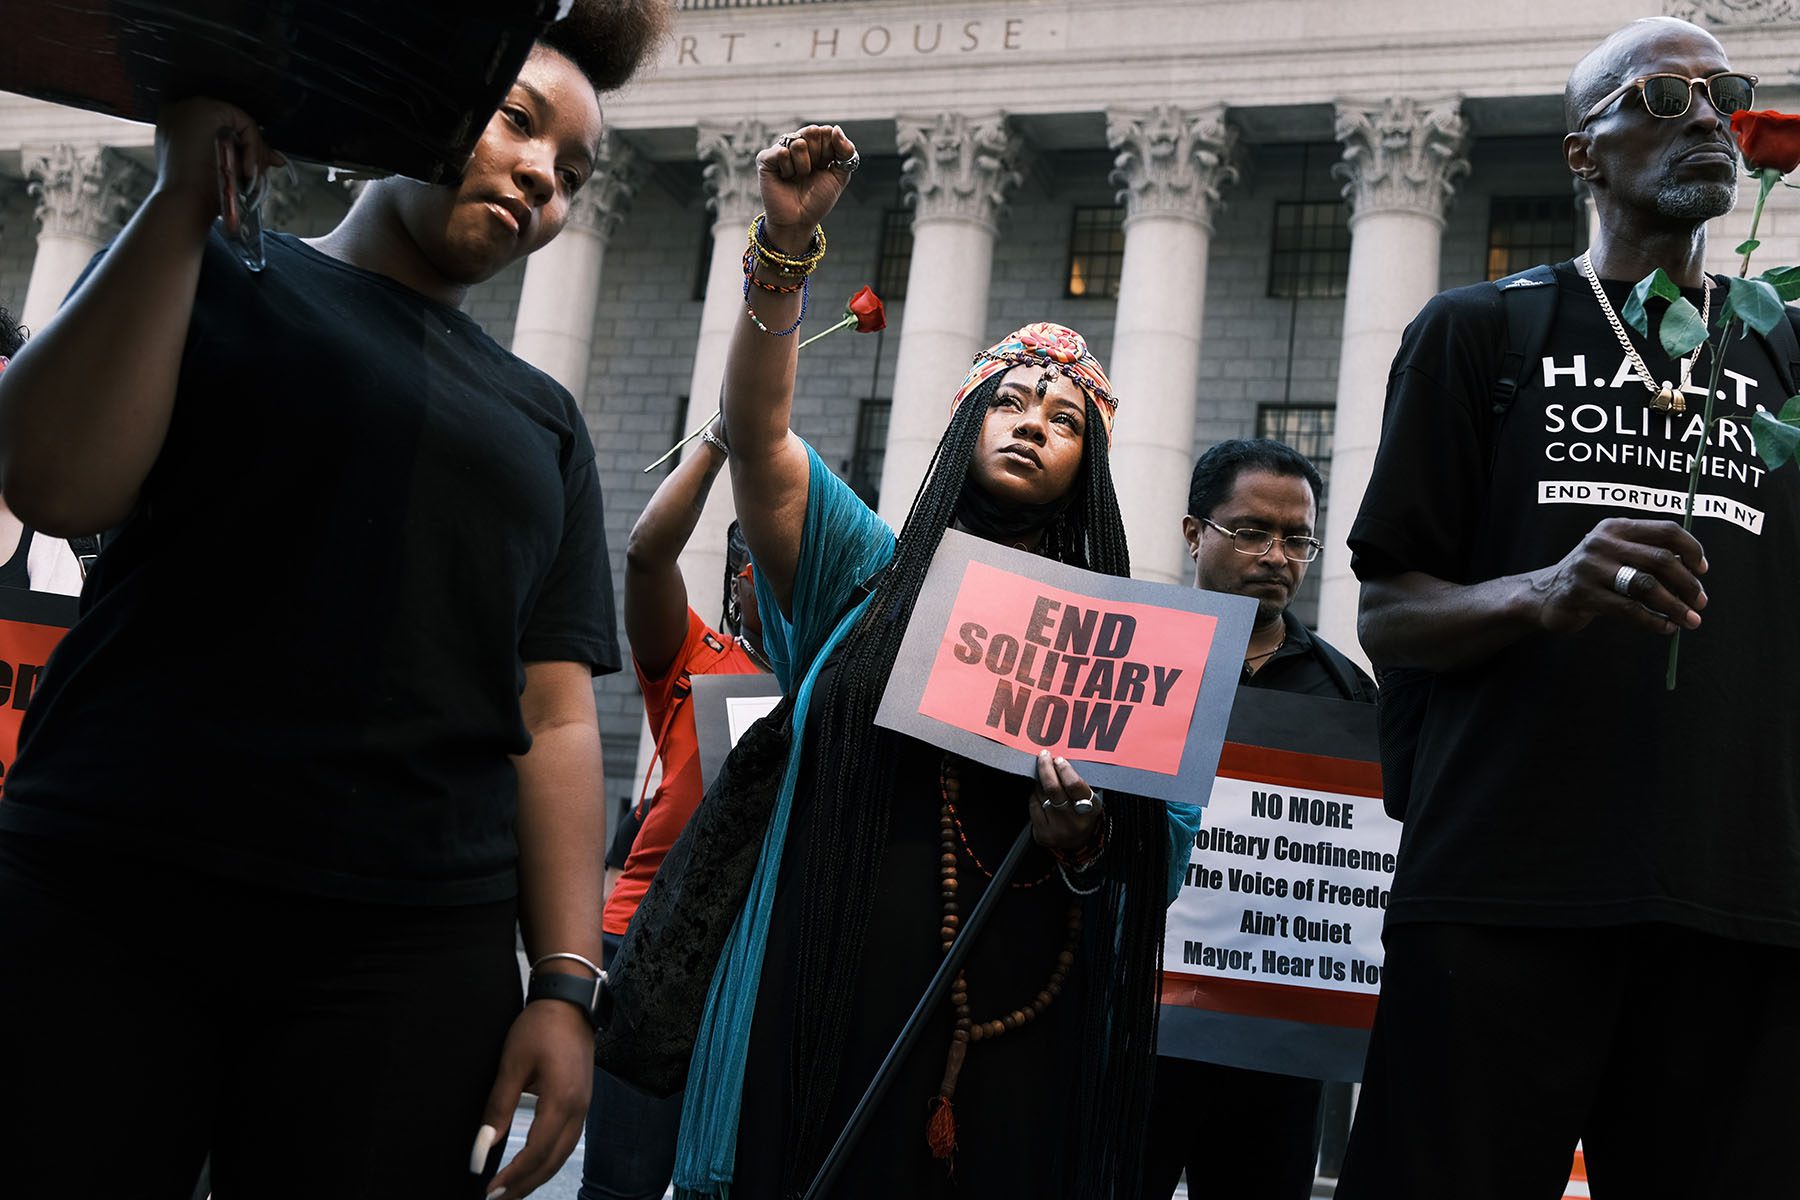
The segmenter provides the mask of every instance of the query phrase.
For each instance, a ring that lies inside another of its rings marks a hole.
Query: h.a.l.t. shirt
[[[1710,560],[1702,628],[1682,634],[1677,689],[1663,686],[1670,642],[1621,620],[1599,619],[1578,633],[1533,633],[1477,665],[1437,677],[1421,739],[1389,919],[1567,926],[1666,920],[1729,937],[1800,946],[1800,685],[1800,625],[1787,614],[1800,567],[1800,469],[1770,470],[1753,448],[1749,420],[1757,407],[1778,410],[1786,397],[1765,342],[1732,338],[1714,400],[1725,420],[1709,431],[1701,414],[1713,358],[1704,350],[1693,373],[1686,414],[1658,413],[1581,273],[1560,265],[1555,327],[1490,448],[1486,411],[1505,336],[1488,284],[1437,296],[1408,330],[1398,359],[1375,473],[1349,540],[1363,579],[1412,570],[1467,584],[1556,564],[1604,517],[1680,520],[1693,461],[1701,466],[1693,530]],[[1657,382],[1680,375],[1657,343],[1633,335]],[[1630,285],[1606,284],[1614,309],[1623,309]]]

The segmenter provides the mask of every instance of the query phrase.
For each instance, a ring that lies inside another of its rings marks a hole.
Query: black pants
[[[438,908],[350,904],[264,889],[91,851],[77,842],[0,835],[0,1192],[25,1197],[186,1200],[209,1153],[216,1200],[352,1197],[391,1199],[481,1197],[484,1180],[468,1172],[469,1156],[507,1028],[521,1006],[512,903]]]
[[[1555,1200],[1563,1194],[1576,1141],[1583,1141],[1590,1188],[1598,1200],[1733,1199],[1795,1195],[1794,1137],[1800,1110],[1800,951],[1723,939],[1663,924],[1560,931],[1425,924],[1388,927],[1382,990],[1357,1114],[1337,1200]]]
[[[1304,1200],[1311,1195],[1320,1131],[1321,1081],[1228,1067],[1163,1056],[1158,1058],[1150,1126],[1145,1149],[1144,1200],[1170,1200],[1185,1167],[1190,1200]]]

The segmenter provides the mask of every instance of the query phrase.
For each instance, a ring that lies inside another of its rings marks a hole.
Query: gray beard
[[[1672,182],[1666,179],[1661,183],[1656,196],[1656,211],[1662,216],[1679,219],[1708,220],[1725,214],[1734,207],[1737,194],[1737,182],[1735,177],[1728,182]]]

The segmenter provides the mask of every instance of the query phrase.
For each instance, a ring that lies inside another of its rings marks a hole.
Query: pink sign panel
[[[969,562],[950,611],[918,712],[1029,754],[1045,749],[1074,761],[1100,762],[1170,775],[1177,775],[1218,620],[1212,615],[1093,596],[1059,588],[977,561]]]

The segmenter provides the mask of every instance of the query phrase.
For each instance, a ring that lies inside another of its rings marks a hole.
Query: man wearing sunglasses
[[[1800,564],[1800,472],[1764,470],[1747,432],[1755,408],[1778,409],[1795,388],[1796,322],[1728,343],[1713,429],[1701,417],[1713,351],[1677,361],[1619,318],[1634,284],[1660,266],[1716,328],[1727,281],[1706,275],[1707,221],[1732,209],[1739,167],[1728,116],[1754,104],[1754,76],[1736,71],[1712,35],[1683,21],[1655,17],[1623,27],[1576,65],[1565,91],[1565,161],[1590,190],[1600,223],[1588,252],[1569,263],[1436,296],[1408,330],[1391,374],[1381,449],[1349,542],[1362,589],[1359,635],[1376,668],[1431,672],[1385,937],[1383,987],[1338,1200],[1557,1200],[1579,1138],[1595,1198],[1793,1195],[1791,1134],[1800,1124],[1800,754],[1800,625],[1787,617]],[[1509,369],[1508,311],[1529,294],[1554,303],[1542,345]],[[1678,523],[1695,455],[1702,468],[1692,534]],[[1677,689],[1665,688],[1670,636],[1682,630]],[[1516,370],[1509,405],[1494,384]]]
[[[1322,543],[1315,535],[1321,478],[1312,463],[1292,447],[1271,439],[1234,439],[1214,445],[1195,463],[1183,530],[1195,568],[1195,587],[1255,598],[1258,608],[1239,686],[1373,703],[1376,686],[1362,670],[1287,611]],[[1322,1081],[1159,1056],[1146,1152],[1144,1200],[1170,1200],[1183,1168],[1188,1170],[1190,1195],[1238,1200],[1304,1200],[1311,1195],[1319,1138]]]

